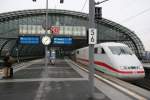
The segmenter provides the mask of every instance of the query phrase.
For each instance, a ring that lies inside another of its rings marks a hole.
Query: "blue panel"
[[[72,38],[70,37],[54,37],[53,42],[53,44],[72,44]]]
[[[38,36],[20,36],[19,39],[19,43],[22,44],[39,44],[40,42],[40,37]]]

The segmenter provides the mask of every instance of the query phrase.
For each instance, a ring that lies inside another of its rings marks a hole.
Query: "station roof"
[[[100,19],[102,20],[97,20],[95,21],[99,24],[102,24],[110,28],[123,33],[129,36],[138,50],[145,51],[144,47],[141,41],[134,32],[127,28],[117,23],[104,18]],[[46,10],[44,9],[35,9],[33,10],[24,10],[11,12],[5,13],[1,13],[0,16],[0,23],[6,22],[10,20],[13,20],[25,17],[34,16],[40,15],[44,15],[46,12]],[[49,9],[48,12],[48,14],[56,14],[67,15],[79,17],[83,18],[87,20],[88,20],[88,14],[79,12],[64,10],[53,9]],[[4,37],[0,37],[1,39]],[[11,37],[14,38],[16,37]],[[10,36],[9,38],[11,38]]]

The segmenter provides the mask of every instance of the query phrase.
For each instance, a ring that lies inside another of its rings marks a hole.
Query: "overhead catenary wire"
[[[139,16],[140,16],[145,13],[149,11],[150,11],[150,8],[149,8],[147,9],[146,9],[140,12],[139,13],[129,17],[121,21],[121,23],[124,23],[132,20],[133,19],[134,19]]]
[[[140,12],[139,13],[129,17],[121,21],[120,23],[124,23],[132,20],[139,16],[140,16],[145,13],[149,11],[150,11],[150,8],[149,8],[147,9],[146,9]],[[110,30],[105,30],[107,31],[103,31],[106,32]],[[117,26],[119,24],[114,25]]]
[[[87,2],[87,0],[85,0],[83,7],[82,6],[81,13],[85,7],[85,6]]]

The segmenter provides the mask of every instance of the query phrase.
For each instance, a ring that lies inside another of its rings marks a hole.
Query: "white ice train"
[[[145,74],[143,66],[136,56],[128,46],[124,44],[120,43],[110,42],[105,42],[107,43],[96,44],[94,48],[94,61],[95,69],[102,72],[118,78],[126,80],[134,80],[142,78],[144,78]],[[85,48],[78,49],[75,51],[76,56],[76,60],[81,63],[87,65],[89,62],[89,48],[87,47],[83,47]]]

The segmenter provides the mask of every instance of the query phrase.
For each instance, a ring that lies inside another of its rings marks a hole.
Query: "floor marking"
[[[42,81],[46,81],[51,82],[52,81],[56,82],[65,81],[83,81],[88,79],[85,78],[33,78],[29,79],[12,79],[4,80],[0,80],[0,83],[13,82],[35,82],[40,81],[38,82]]]
[[[25,68],[29,66],[31,65],[39,62],[43,60],[41,59],[37,59],[39,60],[33,60],[28,62],[18,63],[20,64],[15,64],[13,65],[14,71],[14,73],[17,71],[21,70],[23,66],[23,68]],[[25,66],[26,66],[26,67],[25,67]]]
[[[43,100],[42,97],[43,99],[46,95],[45,89],[46,87],[49,88],[50,86],[47,87],[47,84],[49,83],[46,82],[48,79],[46,79],[48,77],[48,65],[46,69],[46,67],[47,66],[43,67],[44,69],[41,74],[43,80],[45,78],[46,80],[41,82],[40,81],[40,85],[36,93],[36,95],[34,99],[35,100]],[[34,79],[33,78],[33,80],[34,80]]]
[[[51,91],[51,88],[49,84],[49,81],[53,81],[57,82],[61,81],[65,82],[63,81],[81,81],[82,79],[82,81],[86,79],[82,78],[45,78],[43,77],[48,77],[48,75],[46,75],[46,70],[42,72],[42,78],[39,80],[43,82],[40,83],[40,85],[38,89],[35,97],[34,100],[45,100],[43,99],[47,96],[45,95],[48,95],[49,91]],[[31,80],[34,81],[40,81],[36,79],[31,79],[30,82]],[[50,67],[53,68],[59,68],[57,67]]]
[[[42,60],[35,60],[33,61],[29,61],[28,63],[24,63],[20,64],[22,66],[18,68],[13,70],[14,73],[27,67],[31,66],[31,65],[36,63]]]
[[[24,64],[16,66],[13,66],[14,69],[16,69],[20,68],[26,65]]]
[[[23,68],[26,70],[30,70],[34,69],[32,70],[37,69],[41,69],[39,70],[43,69],[44,70],[46,68],[42,67],[36,67],[38,68],[34,67],[36,68],[32,68],[28,67],[30,68]]]
[[[146,98],[135,93],[127,89],[112,82],[102,77],[95,74],[94,76],[99,79],[111,85],[116,88],[129,95],[139,100],[148,100]],[[80,66],[74,62],[72,60],[72,64],[73,63],[80,68],[85,71],[88,72],[88,70]]]
[[[45,69],[45,66],[42,66],[38,67],[29,67],[23,69]],[[56,69],[57,68],[58,70],[58,67],[57,66],[53,67],[55,66],[48,66],[49,69]],[[59,67],[59,69],[71,69],[70,67]]]
[[[44,82],[46,81],[42,82],[41,82],[36,94],[35,98],[33,99],[36,100],[44,100],[44,99],[48,93],[52,90],[49,84],[49,82]]]
[[[23,65],[23,66],[13,70],[14,73],[25,68],[30,66],[31,65],[33,64],[31,63],[32,64]]]
[[[88,77],[85,75],[83,73],[80,68],[79,69],[76,65],[72,64],[71,60],[65,59],[66,62],[78,73],[83,77],[87,79],[88,81]]]

